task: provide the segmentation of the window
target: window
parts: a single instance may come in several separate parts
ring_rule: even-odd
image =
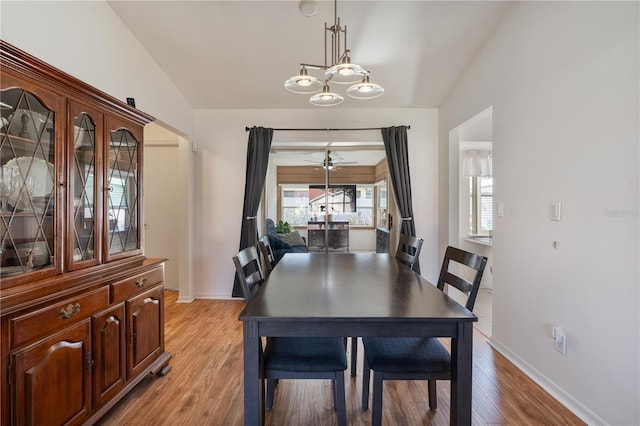
[[[312,216],[310,207],[308,186],[300,186],[282,185],[282,206],[281,219],[292,225],[306,225]]]
[[[306,226],[309,221],[322,220],[327,212],[331,213],[333,220],[349,222],[350,226],[374,226],[374,208],[375,204],[374,197],[374,185],[330,185],[328,194],[325,194],[325,188],[321,185],[300,185],[281,185],[281,219],[294,226]]]
[[[377,197],[377,227],[387,227],[388,214],[387,193],[387,185],[386,180],[376,183]]]
[[[325,193],[325,185],[309,185],[309,195],[311,207],[313,212],[316,216],[325,214],[340,215],[351,213],[356,211],[356,185],[329,185],[328,192]]]
[[[470,222],[470,235],[490,235],[493,227],[493,178],[490,176],[471,176],[469,179]]]

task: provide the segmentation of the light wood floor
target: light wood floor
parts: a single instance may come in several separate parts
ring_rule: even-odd
[[[100,425],[243,425],[243,402],[242,323],[237,319],[244,302],[227,300],[197,300],[189,304],[176,304],[178,294],[174,291],[166,291],[165,313],[166,349],[174,355],[171,361],[173,369],[166,377],[148,376],[101,420]],[[473,425],[583,425],[581,421],[490,347],[485,336],[474,330],[473,401]],[[266,425],[337,425],[331,401],[331,386],[329,381],[309,380],[282,380],[277,388],[273,409],[266,414]],[[426,382],[414,381],[385,382],[384,394],[383,425],[449,425],[449,382],[438,382],[438,409],[431,412],[428,407]],[[347,414],[349,425],[371,425],[371,412],[361,410],[362,359],[358,363],[360,370],[356,378],[346,377]]]

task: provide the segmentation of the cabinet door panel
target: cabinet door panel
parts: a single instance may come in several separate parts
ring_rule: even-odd
[[[62,264],[59,257],[59,246],[54,237],[56,226],[60,225],[61,216],[58,212],[58,174],[61,168],[59,128],[64,128],[63,120],[57,118],[63,116],[62,98],[31,84],[13,79],[10,75],[2,75],[2,88],[8,87],[0,91],[2,122],[0,126],[0,216],[0,258],[3,287],[23,281],[29,273],[34,280],[60,273]]]
[[[69,107],[68,138],[67,142],[69,173],[68,189],[69,193],[67,210],[72,213],[68,216],[68,240],[72,242],[69,246],[68,263],[73,270],[95,265],[102,261],[101,249],[102,233],[102,197],[98,196],[102,187],[102,158],[101,153],[103,132],[103,114],[98,110],[79,102],[69,101]]]
[[[125,311],[124,302],[114,307],[93,317],[93,329],[94,339],[93,343],[95,360],[94,369],[94,379],[95,387],[94,395],[95,409],[109,400],[121,390],[125,382],[125,373],[126,367],[125,354],[126,346]]]
[[[163,333],[163,298],[162,285],[143,293],[127,302],[128,321],[130,329],[128,364],[129,373],[128,378],[132,377],[151,364],[164,348]]]
[[[15,371],[14,414],[14,423],[21,425],[62,425],[79,424],[87,417],[91,407],[91,368],[90,323],[88,319],[83,322],[67,329],[39,343],[11,355]]]
[[[105,157],[106,161],[105,180],[105,201],[106,213],[104,226],[107,231],[105,255],[109,261],[135,254],[142,253],[142,235],[140,227],[142,214],[140,199],[142,185],[140,173],[142,158],[142,139],[141,128],[128,122],[107,117],[107,125],[105,135]]]

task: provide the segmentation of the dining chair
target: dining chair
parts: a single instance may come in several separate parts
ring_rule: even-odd
[[[428,392],[429,406],[432,410],[437,408],[436,380],[451,380],[451,355],[437,338],[362,338],[365,350],[363,372],[362,401],[363,410],[368,410],[370,377],[373,370],[373,394],[372,425],[381,426],[383,385],[383,380],[428,380]],[[449,290],[451,286],[466,295],[465,307],[472,312],[481,280],[487,261],[486,257],[449,246],[446,250],[437,285],[441,291]],[[473,275],[470,281],[465,278],[468,274]]]
[[[405,234],[400,234],[398,247],[395,255],[396,259],[410,268],[413,269],[419,256],[423,242],[423,239]],[[357,373],[357,351],[358,337],[351,337],[351,376],[355,377]]]
[[[265,236],[258,238],[258,248],[262,256],[265,267],[265,276],[268,276],[271,272],[276,263],[274,254],[272,248],[270,244],[269,238],[266,234]]]
[[[398,246],[395,257],[410,268],[413,269],[419,256],[423,242],[423,239],[405,234],[400,234]]]
[[[264,367],[264,378],[267,382],[266,408],[271,410],[276,385],[280,379],[331,379],[333,384],[333,403],[338,416],[338,425],[347,426],[344,373],[347,367],[346,350],[343,337],[268,337],[263,353]],[[256,247],[252,246],[238,252],[233,259],[246,304],[255,295],[265,281]]]
[[[404,234],[400,234],[400,239],[398,243],[398,247],[395,258],[412,269],[414,266],[422,248],[423,238],[414,237]],[[358,368],[358,337],[351,337],[351,377],[356,377],[356,373]]]
[[[251,246],[239,251],[236,255],[233,256],[233,260],[245,303],[248,303],[252,296],[257,292],[264,281],[264,277],[259,256],[255,246]]]

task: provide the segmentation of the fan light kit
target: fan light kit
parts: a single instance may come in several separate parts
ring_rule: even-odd
[[[329,83],[346,84],[353,84],[347,90],[347,95],[357,99],[371,99],[380,96],[385,92],[383,87],[369,81],[370,72],[359,65],[351,63],[350,52],[347,48],[347,27],[340,24],[340,19],[337,15],[337,0],[334,0],[334,24],[329,27],[325,22],[325,65],[318,65],[301,63],[300,74],[292,77],[285,82],[285,88],[292,92],[302,94],[315,94],[310,99],[310,103],[319,106],[330,106],[342,103],[345,99],[339,94],[333,93],[330,88]],[[308,74],[308,69],[319,69],[325,71],[323,81]],[[302,0],[308,3],[310,0]]]
[[[337,166],[342,165],[348,165],[357,164],[357,162],[349,161],[339,161],[343,159],[342,157],[335,157],[335,161],[331,156],[333,151],[328,150],[326,154],[326,158],[322,161],[308,160],[304,160],[306,161],[322,165],[323,169],[334,170]]]

